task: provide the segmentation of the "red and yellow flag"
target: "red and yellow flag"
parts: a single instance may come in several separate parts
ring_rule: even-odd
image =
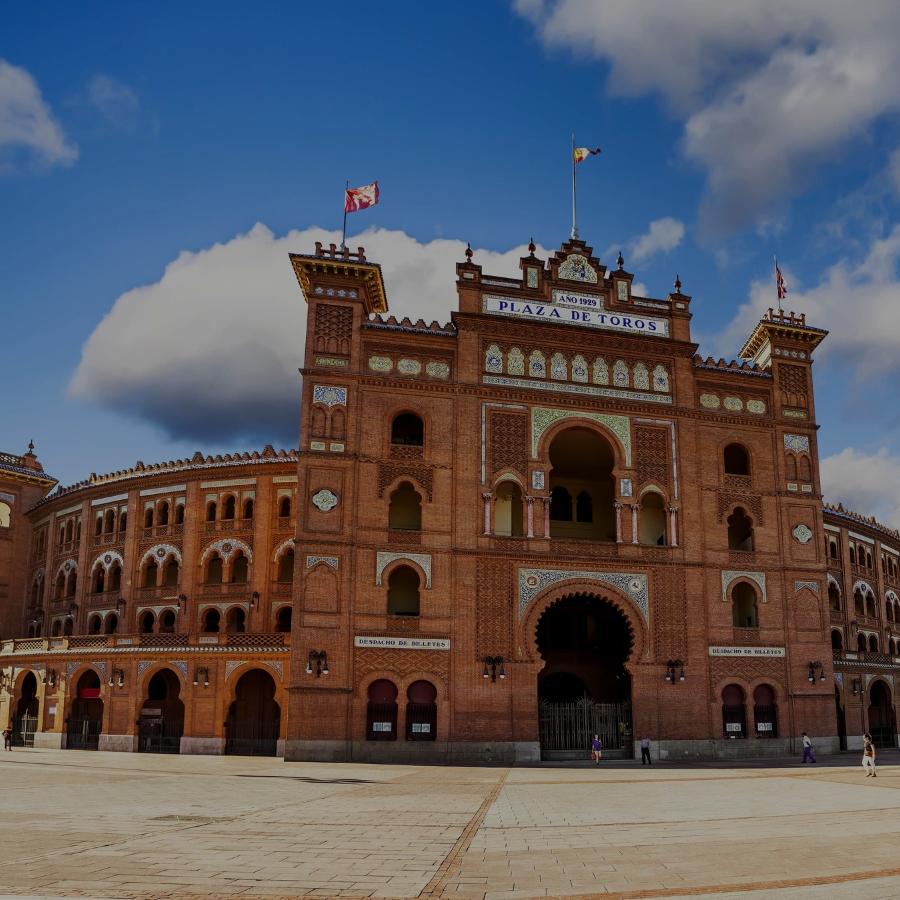
[[[573,161],[577,164],[585,160],[588,156],[601,155],[601,147],[592,148],[584,147],[578,147],[573,149]]]

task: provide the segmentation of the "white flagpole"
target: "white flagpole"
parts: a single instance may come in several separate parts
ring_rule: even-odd
[[[349,190],[349,180],[347,180],[345,188],[343,221],[341,247],[342,252],[346,247],[346,234],[347,212],[346,208],[347,194],[347,190]]]
[[[576,215],[576,172],[575,149],[575,136],[572,132],[572,151],[571,155],[572,171],[572,218],[571,239],[577,239],[578,235]]]

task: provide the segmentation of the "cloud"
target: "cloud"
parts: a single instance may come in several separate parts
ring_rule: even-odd
[[[183,252],[167,266],[159,281],[122,293],[85,343],[81,360],[68,386],[71,395],[150,422],[174,438],[216,442],[266,439],[296,445],[298,432],[299,367],[303,365],[306,307],[287,257],[289,252],[311,253],[315,241],[338,242],[340,234],[316,228],[275,236],[265,225],[257,224],[248,232],[198,252]],[[465,241],[439,239],[424,244],[400,231],[372,229],[351,240],[365,246],[368,259],[381,263],[392,314],[445,322],[456,307],[455,264],[464,259]],[[491,274],[514,275],[526,250],[522,245],[501,253],[476,249],[475,260]]]
[[[118,130],[131,131],[136,127],[140,102],[138,96],[134,90],[110,77],[102,74],[92,77],[86,87],[86,102],[95,109],[106,124]]]
[[[680,220],[670,217],[664,217],[651,222],[647,232],[634,240],[630,252],[635,261],[640,262],[659,252],[669,252],[680,244],[684,236],[685,226]]]
[[[827,502],[836,504],[841,502],[845,508],[866,515],[873,515],[880,522],[894,528],[900,528],[900,456],[892,455],[885,447],[874,453],[866,453],[849,446],[838,453],[822,459],[820,466],[824,494]]]
[[[684,125],[683,153],[707,172],[707,191],[701,207],[701,227],[707,234],[727,232],[771,218],[790,196],[801,192],[817,167],[831,159],[880,118],[900,111],[900,96],[884,73],[900,70],[900,4],[887,0],[848,4],[842,0],[821,0],[811,8],[807,0],[758,0],[751,4],[723,3],[719,0],[604,0],[517,0],[514,7],[534,24],[547,47],[571,48],[607,63],[609,92],[624,96],[659,94]]]
[[[808,324],[828,329],[830,334],[816,355],[833,353],[844,356],[860,380],[900,369],[900,250],[900,224],[886,236],[873,241],[861,262],[854,264],[843,258],[827,269],[818,285],[804,291],[789,268],[782,266],[789,292],[785,307],[805,311]],[[713,339],[717,354],[726,355],[736,352],[766,309],[776,304],[774,278],[771,272],[752,283],[749,297],[722,333]]]
[[[891,154],[888,163],[888,173],[892,184],[897,195],[900,196],[900,147]]]
[[[78,158],[78,147],[67,138],[44,100],[37,84],[29,72],[0,58],[0,171],[14,171],[17,154],[24,154],[32,162],[42,166],[71,165]]]

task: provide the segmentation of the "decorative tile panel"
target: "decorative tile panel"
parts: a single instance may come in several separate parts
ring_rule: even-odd
[[[746,404],[747,411],[754,414],[761,415],[766,413],[767,409],[766,403],[762,400],[758,399],[749,399]]]
[[[799,592],[804,589],[808,589],[815,593],[819,594],[819,583],[814,581],[795,581],[794,586],[795,592]]]
[[[669,377],[668,373],[664,366],[658,364],[653,371],[653,390],[661,392],[668,392],[670,388]]]
[[[171,660],[167,663],[182,674],[184,679],[188,680],[188,665],[187,661],[181,660]]]
[[[518,347],[513,347],[509,352],[507,356],[507,372],[511,375],[525,375],[525,364],[524,355]]]
[[[201,556],[201,564],[203,564],[212,552],[217,551],[226,563],[235,550],[241,550],[247,558],[249,562],[252,562],[252,550],[246,543],[238,539],[232,538],[228,538],[218,540],[208,545],[204,550]]]
[[[534,471],[532,474],[532,488],[536,490],[543,490],[545,486],[545,473],[542,471]]]
[[[338,505],[338,497],[331,490],[323,488],[316,492],[312,497],[312,503],[318,509],[323,512],[328,512]]]
[[[313,402],[322,404],[328,407],[339,405],[346,406],[347,400],[347,389],[344,387],[321,385],[315,385],[313,388]]]
[[[541,437],[546,430],[557,422],[569,418],[580,418],[598,422],[608,428],[618,437],[622,444],[625,452],[625,463],[627,467],[631,467],[631,441],[630,422],[628,417],[611,415],[585,411],[575,411],[563,409],[532,407],[531,412],[531,454],[533,458],[537,456],[537,451]]]
[[[620,481],[620,495],[626,497],[631,497],[633,492],[632,480],[628,478],[622,478]]]
[[[742,398],[731,396],[726,396],[723,402],[724,408],[730,411],[737,412],[742,411],[744,406]]]
[[[597,358],[594,362],[592,379],[594,384],[609,385],[609,373],[608,366],[605,360],[601,358]]]
[[[98,555],[91,568],[95,568],[98,563],[102,564],[103,568],[108,573],[113,563],[118,562],[120,566],[124,569],[124,562],[123,558],[119,552],[114,550],[110,550]]]
[[[306,558],[306,568],[312,568],[321,563],[330,567],[337,572],[339,565],[339,558],[335,556],[308,555]]]
[[[802,523],[797,525],[793,528],[791,533],[796,541],[801,544],[807,544],[814,536],[813,531],[805,524]]]
[[[727,602],[728,596],[728,590],[732,582],[739,578],[745,578],[752,581],[759,587],[761,594],[761,602],[767,603],[766,582],[765,573],[758,572],[731,570],[721,572],[722,594],[722,600]]]
[[[546,376],[546,365],[544,355],[538,351],[532,351],[529,358],[529,374],[531,377],[542,378]]]
[[[430,361],[426,365],[426,374],[430,377],[443,380],[448,379],[450,374],[450,367],[446,362]]]
[[[699,400],[702,407],[709,409],[719,409],[720,405],[720,401],[718,396],[710,393],[701,393]]]
[[[574,357],[572,363],[572,380],[577,382],[584,383],[588,382],[589,373],[587,363],[584,357],[579,354]]]
[[[644,364],[639,362],[634,365],[632,370],[633,378],[633,387],[637,390],[650,390],[649,374],[647,368]]]
[[[273,671],[278,675],[280,680],[283,680],[283,663],[280,661],[272,661],[264,660],[263,665],[269,668]]]
[[[551,378],[564,381],[568,380],[568,366],[566,358],[562,353],[557,352],[553,354],[551,361]]]
[[[671,396],[655,393],[626,390],[615,388],[606,388],[569,382],[550,382],[504,376],[485,375],[481,378],[484,384],[523,388],[548,392],[578,394],[588,396],[599,396],[669,405],[673,404]]]
[[[383,356],[371,356],[368,361],[369,369],[375,372],[386,373],[391,372],[393,368],[393,362],[391,358]]]
[[[182,556],[179,548],[171,544],[158,544],[148,549],[141,557],[140,565],[143,565],[146,560],[151,557],[160,561],[165,559],[170,555],[174,557],[180,566],[182,563]]]
[[[526,283],[528,288],[535,289],[538,287],[538,270],[534,267],[526,267]]]
[[[519,618],[523,617],[536,597],[549,587],[562,581],[576,580],[583,581],[591,581],[609,585],[620,591],[637,607],[645,621],[649,621],[648,575],[636,573],[617,573],[590,571],[520,568],[518,572],[519,607]]]
[[[422,365],[418,360],[403,358],[398,361],[397,369],[401,374],[410,375],[419,375],[422,370]]]
[[[248,662],[245,660],[228,660],[225,665],[225,676],[226,680],[230,677],[233,672]]]
[[[808,436],[791,434],[783,434],[784,449],[800,453],[809,452],[810,445]]]
[[[629,374],[627,364],[622,360],[617,360],[614,365],[613,370],[613,384],[618,387],[629,387]]]
[[[376,576],[375,580],[376,586],[382,586],[382,576],[385,569],[389,564],[397,560],[409,560],[418,564],[426,574],[425,588],[431,588],[432,576],[432,558],[430,554],[414,553],[402,553],[379,551],[376,556]]]
[[[584,283],[598,283],[598,277],[596,271],[591,267],[587,258],[580,254],[570,254],[560,266],[557,271],[557,276],[561,279],[577,281]]]

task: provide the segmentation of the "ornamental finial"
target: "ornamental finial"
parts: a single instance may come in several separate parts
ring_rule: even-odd
[[[534,242],[533,237],[531,237],[529,242],[528,247],[529,252],[532,257],[535,255],[536,246]]]
[[[467,242],[467,247],[465,253],[466,258],[467,262],[471,262],[473,256],[473,252],[469,242]]]
[[[674,284],[675,292],[680,294],[682,285],[678,274],[677,273]]]
[[[617,262],[618,269],[621,271],[624,269],[624,259],[621,250],[620,250],[618,255]]]

